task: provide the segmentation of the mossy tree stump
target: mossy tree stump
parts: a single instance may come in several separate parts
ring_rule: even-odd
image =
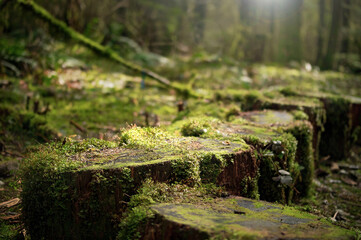
[[[196,240],[203,239],[307,239],[351,239],[355,233],[348,230],[333,225],[326,220],[311,214],[302,212],[290,207],[237,197],[223,199],[215,199],[212,203],[208,202],[193,204],[176,204],[168,203],[158,204],[151,207],[155,215],[149,216],[145,226],[141,231],[141,239],[151,240],[192,239]]]
[[[240,183],[245,190],[257,183],[258,193],[261,199],[269,201],[279,201],[285,203],[292,201],[295,180],[299,178],[300,173],[294,162],[296,153],[297,141],[292,135],[276,128],[267,128],[246,123],[245,120],[237,121],[233,123],[223,123],[218,120],[211,118],[192,118],[180,121],[173,124],[169,129],[176,133],[180,133],[187,136],[198,136],[204,138],[218,139],[226,143],[230,142],[243,140],[254,148],[258,162],[258,179],[250,179]],[[288,171],[292,175],[293,181],[286,184],[279,182],[273,178],[280,177],[280,171]],[[245,193],[241,196],[247,196]]]
[[[323,104],[325,111],[324,131],[322,133],[321,137],[320,152],[321,156],[329,156],[336,160],[341,160],[348,157],[352,145],[356,143],[361,144],[361,98],[353,97],[349,96],[318,92],[308,92],[290,91],[293,96],[312,99],[317,99]]]
[[[119,143],[92,139],[77,142],[71,141],[40,147],[29,154],[29,158],[22,166],[22,184],[23,214],[26,226],[33,239],[105,239],[114,238],[118,224],[130,198],[137,190],[144,180],[150,178],[156,182],[179,183],[194,185],[202,182],[217,184],[226,188],[230,193],[238,194],[244,191],[240,183],[245,180],[256,178],[258,167],[252,148],[243,141],[226,144],[219,140],[192,138],[175,138],[158,129],[131,128],[123,132]],[[253,191],[250,187],[245,193]]]
[[[292,134],[297,139],[297,147],[295,161],[299,165],[301,176],[296,185],[295,186],[298,192],[296,195],[305,196],[309,194],[312,182],[314,170],[314,149],[312,148],[313,138],[313,126],[306,120],[308,117],[303,111],[294,111],[290,112],[270,110],[265,110],[261,111],[241,112],[240,117],[256,125],[266,127],[275,127],[281,129],[285,132]]]
[[[319,149],[321,137],[321,134],[324,130],[324,126],[326,119],[326,113],[323,102],[319,99],[315,97],[293,95],[293,90],[292,93],[277,91],[268,91],[262,90],[258,91],[252,90],[254,91],[241,91],[221,93],[219,92],[215,94],[215,99],[223,101],[234,101],[239,102],[243,111],[268,110],[295,112],[293,111],[304,112],[308,117],[308,121],[313,125],[313,140],[314,158],[316,165],[319,158]]]

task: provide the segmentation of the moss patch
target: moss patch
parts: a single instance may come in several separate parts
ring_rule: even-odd
[[[328,239],[348,239],[353,236],[352,232],[335,226],[325,221],[321,222],[313,215],[301,212],[290,207],[284,207],[267,203],[263,203],[261,207],[256,204],[260,203],[248,199],[236,198],[224,199],[216,199],[214,202],[203,205],[185,204],[164,204],[154,205],[152,208],[156,215],[156,219],[161,218],[165,221],[169,221],[177,226],[182,226],[190,231],[196,231],[208,234],[205,239],[215,238],[221,236],[235,239],[284,238],[299,238]],[[160,230],[155,227],[147,229],[155,230],[156,234]],[[183,234],[187,234],[186,230]],[[169,229],[162,229],[166,231]]]

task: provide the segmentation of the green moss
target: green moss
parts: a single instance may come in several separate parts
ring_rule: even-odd
[[[211,127],[211,126],[208,122],[204,121],[203,122],[195,121],[190,121],[190,122],[183,125],[181,131],[182,135],[185,136],[193,136],[198,137],[202,135],[207,133]]]
[[[174,176],[174,181],[189,185],[193,185],[200,182],[200,175],[199,170],[200,172],[199,163],[199,158],[197,158],[196,154],[186,154],[186,155],[182,157],[183,158],[175,161],[172,161],[172,173]]]
[[[129,128],[122,131],[120,138],[120,144],[124,146],[131,147],[139,147],[147,149],[151,149],[163,145],[168,145],[167,141],[166,140],[170,138],[170,135],[164,131],[158,128],[142,128],[134,126]]]
[[[350,126],[348,117],[350,108],[350,101],[342,97],[331,97],[324,100],[326,111],[326,122],[324,126],[325,130],[321,135],[320,150],[320,155],[325,156],[331,155],[335,160],[340,160],[346,157],[351,146],[350,137],[351,126]]]
[[[123,194],[132,194],[132,180],[130,176],[130,170],[125,168],[112,172],[105,172],[100,170],[86,173],[82,172],[73,172],[85,164],[80,161],[74,161],[62,153],[63,149],[58,149],[48,146],[43,146],[36,151],[30,153],[29,157],[23,164],[21,168],[22,188],[21,196],[23,203],[23,210],[24,221],[27,228],[32,237],[38,239],[58,236],[69,238],[74,238],[74,236],[87,238],[94,237],[94,232],[97,232],[98,239],[101,235],[102,231],[107,231],[104,236],[113,234],[114,229],[107,221],[115,216],[111,215],[116,212],[114,208],[118,205],[116,198],[108,197],[113,195],[126,199]],[[122,194],[116,195],[114,192],[121,185],[122,187]],[[75,151],[81,151],[77,147]],[[86,144],[87,147],[94,146]],[[94,222],[98,223],[94,227]],[[82,152],[86,148],[82,148]]]
[[[260,198],[260,194],[258,189],[259,173],[258,173],[256,177],[252,178],[250,176],[246,177],[241,181],[240,185],[243,192],[242,196],[249,197],[249,198],[258,199]]]
[[[181,124],[181,134],[184,136],[192,136],[199,137],[215,135],[215,127],[220,124],[220,120],[213,118],[206,117],[204,118],[191,118],[184,120],[178,122],[177,125],[180,126]]]
[[[140,239],[141,237],[140,228],[141,230],[144,226],[147,220],[151,219],[154,215],[152,211],[148,208],[140,206],[139,207],[135,207],[130,210],[125,219],[121,222],[120,226],[119,226],[121,230],[119,231],[117,236],[116,239],[121,240],[127,240]]]
[[[270,201],[279,201],[285,203],[291,202],[293,197],[293,188],[292,184],[287,185],[271,180],[279,175],[278,170],[285,170],[291,172],[294,185],[299,177],[299,171],[294,162],[297,148],[297,141],[291,134],[283,133],[281,128],[281,130],[257,126],[248,123],[240,124],[222,124],[218,122],[215,124],[211,124],[212,130],[201,136],[207,138],[212,138],[227,142],[244,141],[255,148],[259,164],[259,170],[260,176],[253,178],[246,178],[240,183],[240,187],[243,191],[244,196],[254,197],[264,199]],[[215,179],[219,174],[220,169],[224,168],[224,161],[220,158],[209,155],[200,162],[202,179]],[[183,120],[186,124],[187,130],[190,125],[187,120]],[[179,123],[172,129],[176,129],[183,125]],[[196,118],[193,118],[190,123],[198,122]],[[212,123],[209,119],[206,123]],[[310,165],[314,162],[309,161]],[[307,165],[307,170],[310,169]],[[312,174],[312,172],[307,174]]]
[[[251,91],[246,94],[245,94],[242,105],[241,104],[241,109],[245,110],[245,111],[257,108],[258,104],[259,106],[263,100],[263,97],[260,91]]]
[[[225,158],[226,155],[227,157],[227,153],[223,154],[224,155],[217,153],[219,154],[209,153],[203,153],[201,158],[200,167],[200,176],[202,180],[202,183],[213,183],[217,182],[217,178],[227,165],[227,161]]]
[[[309,119],[308,115],[304,112],[303,111],[299,111],[296,110],[291,112],[293,115],[295,120],[307,120]]]
[[[193,232],[193,235],[205,233],[209,236],[204,239],[212,239],[221,236],[227,239],[278,238],[300,238],[309,237],[317,239],[331,239],[348,238],[352,236],[353,232],[334,226],[326,221],[319,221],[317,216],[302,212],[290,207],[284,207],[280,205],[272,204],[246,199],[233,198],[228,199],[216,199],[212,202],[208,202],[195,204],[159,204],[152,206],[156,218],[160,216],[174,224],[181,224],[187,226],[187,231]],[[149,222],[154,221],[150,218]],[[184,232],[181,236],[188,233]]]
[[[194,202],[207,201],[208,198],[212,198],[223,192],[222,190],[212,185],[197,185],[193,187],[176,183],[176,184],[157,183],[147,178],[139,189],[138,188],[137,194],[132,196],[128,205],[129,208],[122,221],[119,226],[120,230],[116,239],[136,239],[141,237],[144,232],[144,226],[147,221],[154,218],[154,214],[150,208],[151,204],[169,202]]]
[[[7,224],[5,221],[1,220],[0,223],[0,238],[5,240],[9,240],[16,239],[16,238],[18,235],[19,234],[17,228],[16,230],[16,226]]]
[[[42,143],[48,141],[56,136],[55,132],[52,128],[48,126],[46,119],[43,117],[28,111],[26,111],[5,103],[6,104],[0,104],[0,114],[1,118],[0,123],[0,127],[11,133],[11,135],[19,137],[19,141],[25,141],[23,140],[34,142],[38,141]]]
[[[119,222],[121,213],[126,208],[119,202],[126,201],[134,194],[141,181],[151,176],[158,181],[166,181],[194,186],[200,185],[203,176],[204,182],[216,184],[218,175],[222,172],[226,165],[223,156],[229,156],[227,162],[231,162],[236,150],[250,151],[245,143],[239,144],[231,143],[224,145],[221,141],[195,138],[177,138],[157,128],[144,128],[132,127],[123,131],[120,140],[121,147],[116,147],[119,143],[95,139],[87,139],[79,142],[69,138],[63,143],[54,143],[30,149],[28,159],[22,164],[22,197],[24,201],[23,214],[30,233],[37,238],[53,236],[68,236],[68,234],[84,238],[93,235],[98,239],[113,235],[115,230],[111,221]],[[131,214],[130,225],[145,216],[141,210]],[[218,162],[222,163],[216,172],[212,165],[217,166]],[[45,211],[35,206],[46,206],[48,210]],[[34,221],[40,216],[42,220]],[[54,224],[60,222],[65,224]]]
[[[291,173],[291,177],[295,177],[296,173],[294,171],[294,163],[296,151],[297,142],[293,136],[289,134],[286,134],[274,139],[267,145],[265,147],[259,148],[257,156],[260,162],[260,176],[258,184],[260,195],[260,199],[271,201],[279,201],[283,203],[288,203],[292,201],[293,189],[291,184],[283,184],[280,182],[274,180],[273,178],[279,176],[279,170],[285,170]],[[269,148],[271,150],[266,150]]]
[[[285,131],[292,134],[298,141],[296,155],[296,159],[297,165],[295,165],[295,171],[300,171],[299,179],[295,179],[296,183],[295,187],[301,196],[309,196],[310,194],[313,179],[314,171],[314,164],[312,144],[313,136],[313,129],[311,125],[307,122],[299,121],[287,127]]]

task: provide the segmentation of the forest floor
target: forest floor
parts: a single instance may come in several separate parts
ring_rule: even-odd
[[[172,60],[166,60],[164,66],[156,69],[191,87],[205,98],[187,99],[149,79],[145,79],[145,86],[141,76],[132,76],[115,64],[99,58],[79,47],[76,53],[61,62],[58,68],[20,78],[2,76],[0,80],[1,94],[0,116],[11,115],[1,124],[9,128],[1,130],[0,147],[1,153],[0,220],[1,218],[0,236],[9,239],[15,236],[26,236],[21,221],[20,197],[21,189],[21,180],[16,176],[19,164],[26,154],[26,148],[31,145],[46,142],[51,135],[61,140],[67,137],[78,139],[93,137],[109,140],[116,139],[122,128],[132,124],[140,126],[156,126],[165,127],[175,120],[187,116],[211,116],[226,121],[232,111],[236,110],[241,111],[241,107],[237,101],[230,103],[214,100],[213,95],[217,91],[226,93],[238,89],[266,89],[273,90],[296,81],[301,81],[305,90],[313,88],[315,83],[321,89],[349,95],[361,96],[360,86],[348,87],[354,77],[335,72],[322,73],[316,70],[311,70],[308,65],[291,68],[259,65],[249,66],[240,66],[234,63],[223,63],[212,56],[204,56],[194,59],[189,63],[178,64],[176,69]],[[301,201],[297,206],[301,209],[330,218],[334,217],[335,223],[346,228],[355,230],[361,238],[361,147],[355,146],[348,158],[341,161],[327,157],[322,158],[316,171],[313,197]],[[23,118],[30,117],[29,123],[25,124]],[[344,79],[343,83],[336,82],[340,78]],[[339,87],[339,83],[347,86]],[[38,83],[33,82],[34,77]]]

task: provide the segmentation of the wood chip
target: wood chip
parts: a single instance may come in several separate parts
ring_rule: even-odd
[[[358,183],[349,178],[343,177],[340,179],[345,183],[352,186],[358,185],[356,184]]]
[[[19,198],[16,198],[12,199],[8,201],[0,203],[0,208],[9,208],[15,206],[19,204],[21,200]]]

